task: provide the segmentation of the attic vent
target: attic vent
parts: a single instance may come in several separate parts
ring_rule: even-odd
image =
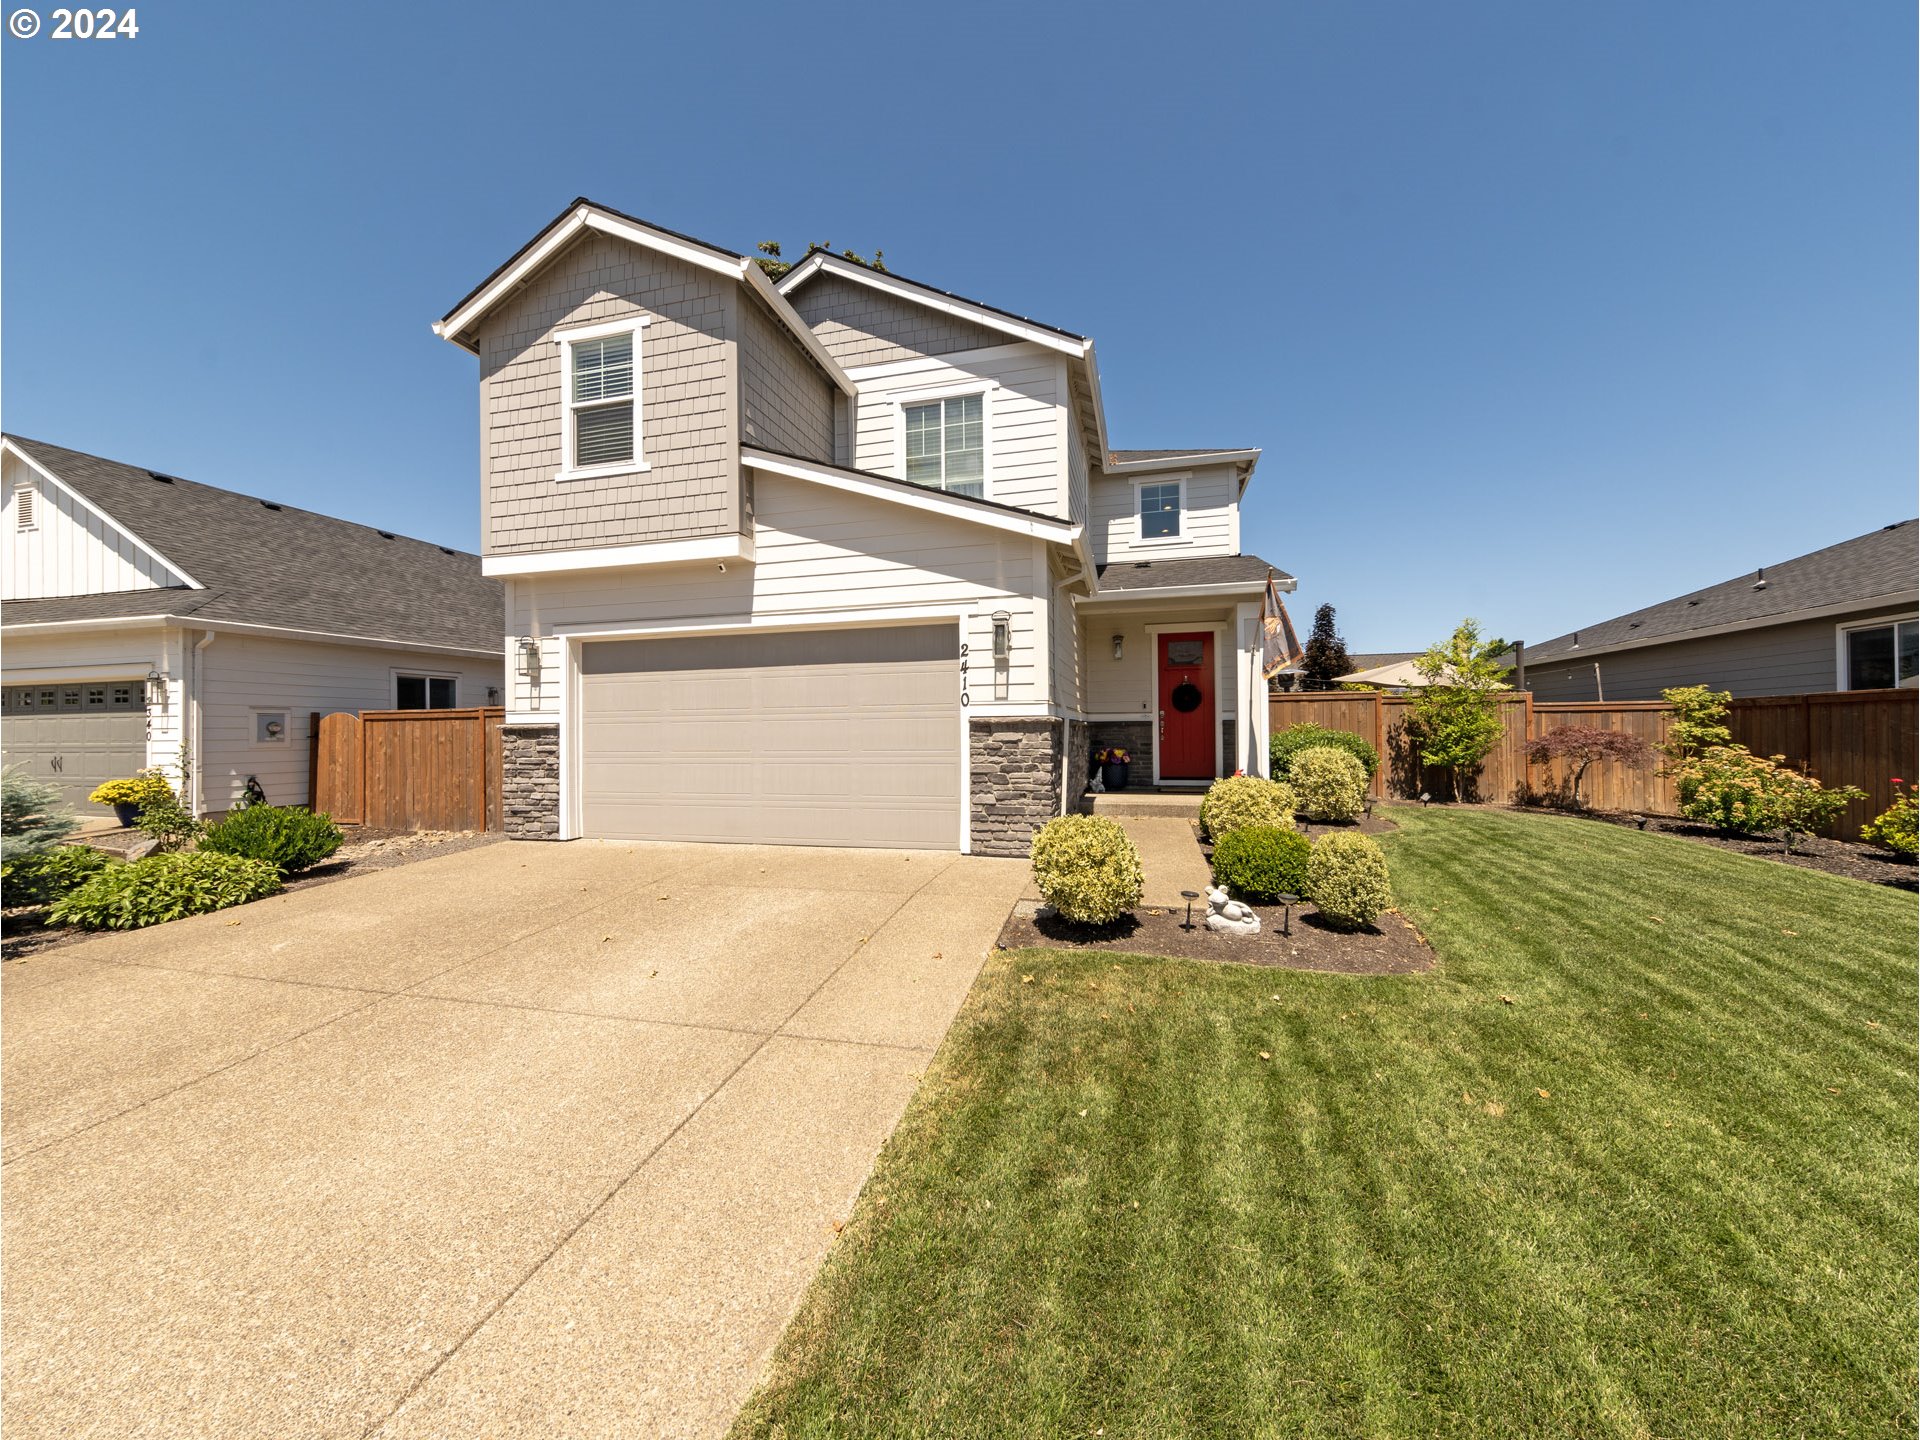
[[[19,530],[27,530],[33,528],[35,521],[35,489],[30,485],[21,485],[16,492],[16,525]]]
[[[1756,580],[1752,588],[1757,590],[1766,588],[1768,583],[1765,576],[1763,567],[1756,572]]]
[[[1697,599],[1690,599],[1686,602],[1688,606],[1696,606],[1701,602]]]
[[[451,548],[439,545],[438,549],[444,554],[449,556],[453,556],[458,553]]]
[[[281,504],[265,500],[259,501],[263,507],[271,511],[280,511],[284,508]]]
[[[381,530],[376,532],[383,538],[391,540],[396,538],[394,533]]]
[[[153,472],[149,471],[150,478],[160,483],[173,484],[177,478],[160,472]]]
[[[1640,628],[1642,622],[1629,622],[1629,628]]]
[[[1151,562],[1135,562],[1132,567],[1139,570],[1151,568]]]

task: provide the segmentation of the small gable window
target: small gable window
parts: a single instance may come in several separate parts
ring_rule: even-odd
[[[564,446],[561,479],[646,469],[642,461],[639,403],[640,341],[644,320],[634,320],[564,332],[557,337],[563,356],[564,395],[563,414]]]
[[[904,406],[905,478],[914,483],[978,498],[984,498],[985,450],[984,397],[977,393]]]
[[[395,708],[403,710],[435,710],[455,708],[455,682],[454,677],[399,674],[395,678],[396,692]]]
[[[1139,487],[1139,532],[1141,540],[1172,539],[1180,537],[1183,502],[1183,484],[1179,481],[1146,483]]]
[[[22,484],[15,491],[15,506],[16,528],[23,531],[33,529],[36,523],[36,491],[32,485]]]

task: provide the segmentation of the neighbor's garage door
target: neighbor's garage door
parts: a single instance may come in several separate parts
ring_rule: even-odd
[[[146,765],[146,720],[143,685],[140,681],[102,680],[35,686],[6,686],[0,690],[0,747],[6,764],[60,785],[68,804],[80,813],[103,814],[106,808],[87,805],[86,795],[103,780],[132,775]]]
[[[946,625],[659,640],[594,642],[582,646],[583,831],[593,837],[957,849],[960,823],[958,627]]]

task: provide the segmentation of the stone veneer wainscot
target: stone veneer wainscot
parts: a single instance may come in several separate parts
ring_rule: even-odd
[[[552,840],[559,838],[559,734],[557,726],[502,726],[502,804],[504,833],[511,839]]]
[[[1051,718],[989,718],[970,721],[970,818],[971,852],[977,855],[1023,858],[1030,856],[1033,832],[1059,813],[1062,722]]]

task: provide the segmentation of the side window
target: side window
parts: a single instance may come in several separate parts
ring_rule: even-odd
[[[638,383],[642,321],[559,333],[563,362],[563,450],[561,479],[643,468]]]
[[[913,483],[979,498],[984,497],[984,401],[982,395],[974,394],[904,406],[904,476]]]
[[[1139,533],[1142,540],[1178,538],[1181,534],[1183,487],[1181,481],[1148,483],[1139,487]]]
[[[395,708],[403,710],[448,709],[455,708],[456,683],[453,677],[400,674],[395,677]]]

